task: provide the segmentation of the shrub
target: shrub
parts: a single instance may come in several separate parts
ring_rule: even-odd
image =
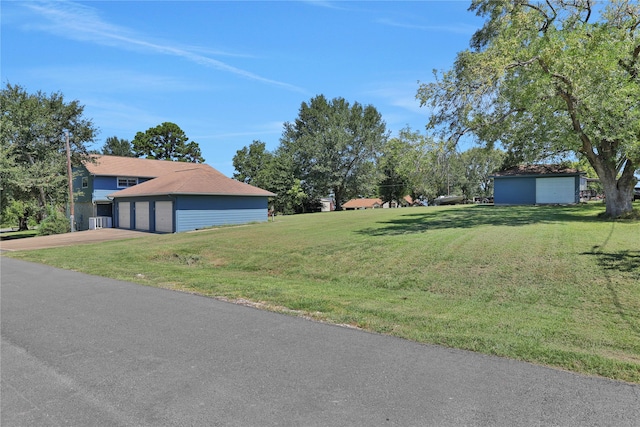
[[[60,212],[54,211],[49,214],[41,223],[38,231],[38,235],[49,235],[60,234],[70,232],[70,224],[68,219],[62,214]]]

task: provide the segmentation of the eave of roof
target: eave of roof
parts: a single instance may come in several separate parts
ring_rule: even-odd
[[[497,172],[489,177],[492,178],[509,178],[527,176],[543,176],[547,177],[562,176],[573,176],[584,175],[584,172],[578,171],[577,169],[565,167],[560,165],[520,165]]]
[[[186,195],[201,196],[213,196],[254,197],[274,197],[277,195],[270,192],[266,192],[265,194],[231,193],[208,193],[186,192],[159,192],[144,194],[146,193],[136,193],[135,195],[123,194],[118,194],[121,192],[118,192],[107,195],[111,199],[115,198],[138,197],[168,196],[182,196]]]

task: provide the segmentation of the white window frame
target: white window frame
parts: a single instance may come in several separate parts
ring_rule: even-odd
[[[82,188],[88,188],[88,177],[82,177]]]
[[[138,178],[132,177],[117,177],[117,188],[126,188],[134,186],[138,184]]]

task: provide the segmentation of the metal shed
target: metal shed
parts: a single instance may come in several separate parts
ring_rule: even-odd
[[[494,180],[494,204],[499,205],[574,204],[580,202],[580,191],[584,173],[572,168],[565,167],[558,165],[522,165],[501,171],[492,176]]]

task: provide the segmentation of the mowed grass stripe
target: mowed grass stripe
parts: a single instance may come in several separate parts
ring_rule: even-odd
[[[324,213],[277,217],[275,222],[170,235],[157,235],[127,241],[10,254],[15,257],[99,275],[229,299],[252,301],[266,308],[393,335],[425,343],[432,343],[514,358],[632,382],[640,382],[640,224],[636,221],[604,221],[597,216],[605,209],[599,204],[565,207],[507,207],[471,206],[412,208]]]

